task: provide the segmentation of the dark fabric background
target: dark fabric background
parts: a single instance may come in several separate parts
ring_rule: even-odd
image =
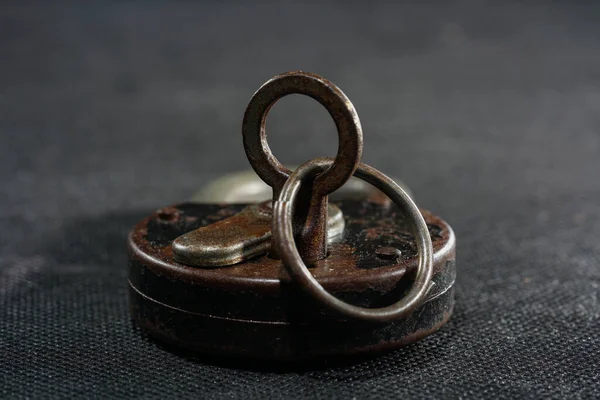
[[[592,3],[465,2],[418,5],[311,3],[256,4],[180,3],[3,4],[0,8],[0,248],[0,396],[8,398],[504,398],[591,398],[600,396],[600,242],[600,8]],[[213,359],[181,357],[145,338],[130,322],[128,314],[125,237],[132,224],[155,208],[188,199],[201,185],[223,173],[249,168],[241,146],[241,119],[249,97],[265,80],[280,72],[299,69],[316,72],[336,82],[354,102],[364,124],[365,162],[403,180],[414,190],[417,202],[448,220],[458,236],[457,304],[453,318],[440,332],[408,348],[376,358],[316,368],[256,367],[248,370]],[[275,107],[268,126],[273,152],[285,162],[299,162],[314,156],[334,154],[337,146],[334,126],[324,109],[307,98],[286,98]]]

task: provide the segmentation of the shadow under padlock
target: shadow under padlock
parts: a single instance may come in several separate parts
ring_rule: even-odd
[[[246,154],[255,172],[273,191],[273,200],[255,204],[241,192],[225,188],[227,196],[213,197],[215,203],[185,203],[163,208],[136,224],[129,236],[129,272],[131,313],[137,324],[154,337],[188,350],[219,355],[275,359],[300,359],[367,353],[395,348],[411,343],[439,329],[449,319],[454,303],[455,257],[455,239],[451,227],[438,217],[419,209],[400,186],[382,173],[360,162],[362,151],[362,132],[358,117],[350,101],[334,84],[317,75],[303,72],[294,72],[276,76],[261,87],[252,98],[244,116],[243,135]],[[280,98],[293,92],[308,95],[325,106],[335,121],[340,141],[337,158],[314,158],[290,172],[271,153],[266,140],[265,123],[268,110]],[[328,202],[328,195],[343,186],[352,175],[372,185],[376,190],[359,190],[339,200]],[[247,204],[227,204],[242,199]]]

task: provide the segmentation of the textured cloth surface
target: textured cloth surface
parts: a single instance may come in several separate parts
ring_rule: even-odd
[[[0,165],[2,192],[0,199],[0,397],[13,398],[524,398],[596,398],[600,396],[600,241],[600,11],[595,4],[466,2],[421,5],[298,3],[244,5],[136,3],[37,4],[3,3],[0,7]],[[364,161],[409,184],[419,204],[448,220],[458,237],[457,301],[453,317],[441,331],[412,346],[376,358],[312,368],[259,366],[250,370],[217,359],[182,357],[146,338],[129,322],[125,241],[129,228],[154,208],[188,199],[200,186],[223,173],[249,168],[241,146],[241,119],[249,97],[268,77],[296,68],[318,73],[337,83],[355,104],[364,128]],[[303,97],[284,99],[273,108],[268,127],[271,149],[286,164],[318,156],[336,153],[335,127],[322,107]]]

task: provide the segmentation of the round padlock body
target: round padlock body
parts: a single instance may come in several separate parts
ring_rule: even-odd
[[[191,351],[221,355],[276,359],[299,359],[357,354],[388,350],[409,344],[438,330],[449,318],[454,304],[455,258],[455,239],[453,231],[446,222],[426,211],[422,212],[432,238],[434,273],[426,300],[408,317],[386,323],[358,321],[339,316],[317,304],[297,287],[287,274],[280,261],[265,255],[229,267],[205,268],[187,266],[174,261],[171,245],[173,240],[183,234],[235,214],[246,206],[239,204],[218,205],[187,203],[165,208],[139,222],[129,236],[129,275],[131,311],[133,319],[146,332],[156,338]],[[346,302],[363,307],[384,307],[397,301],[410,289],[418,262],[417,251],[406,220],[390,202],[375,201],[371,198],[335,202],[344,212],[345,232],[330,245],[328,257],[311,266],[311,273],[327,291]]]

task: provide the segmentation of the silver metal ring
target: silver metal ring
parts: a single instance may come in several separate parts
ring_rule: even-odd
[[[293,172],[285,183],[273,208],[273,232],[274,244],[288,272],[304,291],[327,308],[343,316],[368,321],[384,322],[406,317],[418,307],[426,298],[433,271],[433,251],[430,235],[424,219],[416,205],[404,191],[391,179],[379,171],[361,162],[353,175],[370,183],[386,194],[399,208],[407,218],[415,236],[419,257],[419,262],[414,282],[406,296],[392,305],[380,308],[366,308],[352,305],[342,301],[326,291],[313,276],[300,257],[294,239],[292,225],[295,199],[304,178],[316,172],[326,170],[334,161],[330,158],[317,158],[304,163]]]

